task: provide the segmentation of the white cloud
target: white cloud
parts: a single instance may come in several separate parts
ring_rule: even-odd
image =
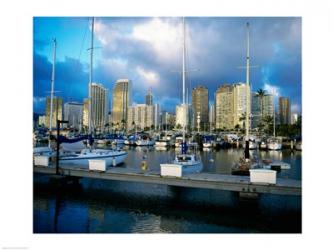
[[[142,78],[144,82],[151,84],[157,84],[159,80],[159,74],[153,71],[147,70],[140,66],[139,65],[136,69],[138,74]]]
[[[118,28],[112,25],[108,25],[104,23],[100,20],[99,20],[95,22],[94,29],[94,33],[97,38],[101,43],[103,46],[107,46],[112,48],[115,49],[117,45],[117,40],[121,37],[121,33],[119,32]]]
[[[181,27],[181,22],[174,23],[167,19],[154,18],[149,21],[138,25],[133,27],[133,33],[131,34],[132,38],[138,40],[146,42],[152,46],[156,54],[163,60],[174,60],[174,58],[180,57],[180,51],[182,38]]]
[[[272,85],[268,83],[265,83],[263,89],[269,93],[270,94],[272,94],[278,97],[279,96],[281,95],[281,92],[279,87],[277,86]]]

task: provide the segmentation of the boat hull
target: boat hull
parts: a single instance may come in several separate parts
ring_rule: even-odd
[[[142,141],[140,140],[135,142],[137,146],[153,146],[155,144],[154,141]]]
[[[268,143],[267,147],[269,151],[270,150],[281,150],[282,148],[282,144],[274,142],[275,143]]]
[[[124,162],[127,156],[127,152],[121,151],[123,152],[112,152],[108,153],[104,152],[104,155],[102,151],[100,153],[86,154],[87,155],[81,154],[80,154],[69,156],[64,156],[59,159],[60,164],[69,164],[78,165],[86,167],[90,166],[89,165],[89,160],[105,160],[107,166],[120,164]]]

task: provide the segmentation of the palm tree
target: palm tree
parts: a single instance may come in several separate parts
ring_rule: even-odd
[[[260,102],[260,103],[261,119],[260,119],[262,123],[263,117],[263,99],[266,94],[265,90],[261,89],[259,89],[256,94],[259,98]]]

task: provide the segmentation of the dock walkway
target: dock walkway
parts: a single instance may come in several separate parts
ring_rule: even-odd
[[[92,178],[108,180],[126,181],[166,185],[175,186],[195,188],[203,188],[239,192],[260,193],[264,193],[282,195],[292,195],[301,196],[301,181],[297,180],[277,178],[277,181],[275,185],[271,185],[255,183],[251,183],[249,176],[241,176],[207,173],[203,173],[187,174],[182,177],[162,177],[159,172],[150,170],[144,171],[137,169],[114,167],[108,168],[105,172],[89,171],[90,169],[67,165],[68,166],[61,166],[60,171],[60,175],[82,178]],[[45,167],[39,166],[34,166],[34,172],[52,175],[56,175],[56,170],[54,166]]]

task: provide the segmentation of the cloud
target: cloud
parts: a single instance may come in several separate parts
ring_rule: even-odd
[[[189,72],[187,76],[187,86],[190,90],[200,83],[208,87],[210,101],[214,100],[214,92],[221,83],[245,82],[246,71],[237,67],[245,65],[246,53],[246,22],[250,21],[250,53],[251,65],[258,65],[258,68],[251,68],[250,75],[250,81],[253,90],[264,88],[270,90],[274,87],[279,95],[290,96],[293,103],[301,104],[301,18],[287,17],[243,17],[187,17],[186,22],[187,69],[199,69],[199,71]],[[116,80],[122,78],[132,79],[134,102],[143,103],[142,97],[152,85],[154,99],[174,111],[173,105],[180,102],[181,92],[181,75],[173,71],[180,71],[182,66],[182,19],[178,17],[143,18],[115,17],[111,18],[96,18],[95,27],[96,46],[102,46],[96,53],[94,68],[94,81],[101,83],[111,90]],[[63,61],[57,63],[56,72],[56,87],[67,99],[73,96],[79,100],[84,98],[87,94],[88,73],[86,64],[73,59],[74,56],[69,56]],[[34,96],[42,96],[49,90],[52,64],[45,57],[46,52],[39,51],[34,58]]]
[[[143,67],[139,66],[136,68],[137,72],[142,79],[150,85],[155,85],[159,81],[159,77],[158,73],[157,73],[153,71],[145,70]]]
[[[182,39],[181,26],[180,22],[175,22],[175,19],[165,18],[154,18],[149,21],[135,26],[133,28],[133,32],[131,35],[131,39],[142,41],[148,43],[152,47],[155,54],[161,61],[167,60],[168,61],[173,60],[179,56],[180,49]]]
[[[280,91],[281,93],[280,87],[276,86],[266,83],[265,83],[263,88],[266,92],[267,90],[267,93],[274,95],[277,97],[279,97],[281,95]]]

